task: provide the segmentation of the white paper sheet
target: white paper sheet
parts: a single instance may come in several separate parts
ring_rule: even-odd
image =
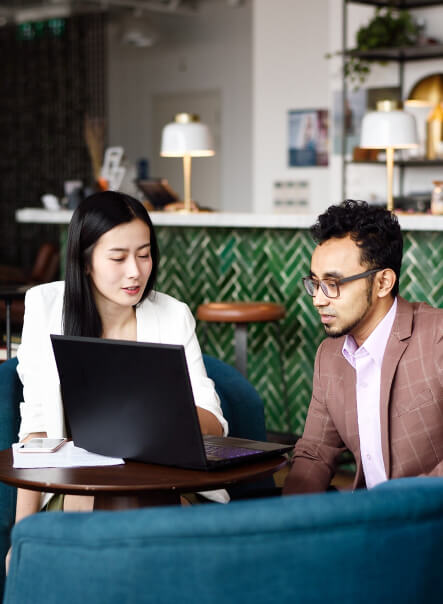
[[[56,451],[51,453],[38,453],[20,452],[18,448],[20,443],[13,444],[13,468],[42,468],[57,467],[62,468],[92,466],[107,466],[124,464],[124,459],[109,457],[89,452],[84,449],[74,446],[73,441],[68,441]]]

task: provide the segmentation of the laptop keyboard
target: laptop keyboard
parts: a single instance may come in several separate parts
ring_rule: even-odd
[[[228,459],[235,458],[262,452],[261,450],[257,450],[245,448],[226,446],[217,445],[205,442],[204,444],[207,457],[210,458],[215,458]]]

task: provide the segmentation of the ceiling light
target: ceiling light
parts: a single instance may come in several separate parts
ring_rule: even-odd
[[[142,15],[132,15],[125,18],[123,22],[121,40],[122,44],[133,46],[137,48],[148,48],[153,46],[159,40],[159,33],[153,29],[147,18]]]

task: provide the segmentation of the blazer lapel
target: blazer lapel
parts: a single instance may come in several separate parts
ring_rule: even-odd
[[[344,401],[344,405],[346,421],[346,431],[352,450],[359,454],[360,450],[357,409],[356,394],[356,378],[355,369],[351,366],[349,362],[345,361],[343,365]]]
[[[382,363],[380,390],[380,406],[381,440],[383,457],[387,478],[391,478],[390,453],[389,414],[390,394],[393,380],[400,360],[408,345],[412,330],[413,310],[412,306],[402,298],[398,296],[397,301],[397,308],[396,315],[391,333],[389,337]]]

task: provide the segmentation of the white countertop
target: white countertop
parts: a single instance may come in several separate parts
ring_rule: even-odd
[[[167,212],[149,212],[154,225],[163,226],[206,227],[262,228],[281,228],[308,229],[316,220],[318,215],[310,214],[268,214],[207,212],[186,214]],[[15,215],[17,222],[25,223],[68,224],[73,212],[65,209],[52,211],[41,208],[25,208],[16,211]],[[422,215],[417,214],[413,215],[398,215],[399,221],[402,229],[410,231],[443,231],[443,216]]]

